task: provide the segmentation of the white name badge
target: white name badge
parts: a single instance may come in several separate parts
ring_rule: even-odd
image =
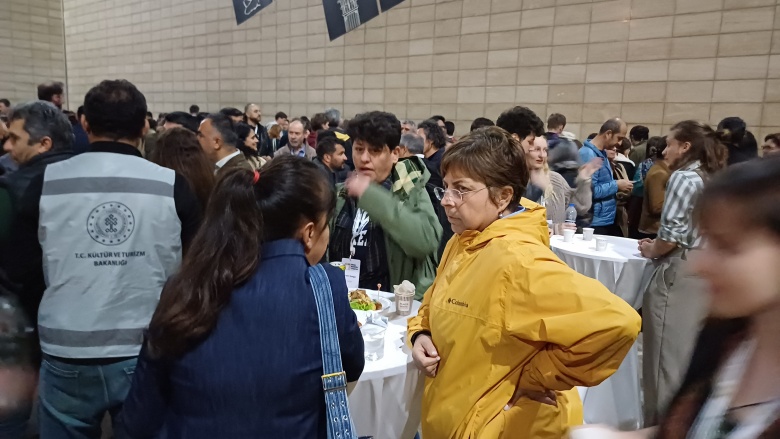
[[[360,272],[360,267],[361,261],[356,259],[342,258],[342,263],[346,265],[345,276],[348,289],[351,291],[359,288]]]

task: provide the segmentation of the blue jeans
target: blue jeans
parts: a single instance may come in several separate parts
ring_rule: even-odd
[[[44,355],[40,373],[39,396],[40,438],[64,439],[101,439],[101,424],[106,412],[110,413],[113,422],[114,438],[122,439],[127,437],[120,415],[124,401],[129,391],[137,360],[133,359],[105,365],[77,365],[61,362]]]

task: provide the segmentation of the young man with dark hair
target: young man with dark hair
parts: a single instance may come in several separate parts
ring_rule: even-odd
[[[764,142],[765,142],[762,146],[762,157],[766,158],[771,155],[775,155],[780,154],[780,133],[776,133],[774,134],[770,134],[765,137]]]
[[[412,157],[399,161],[398,148],[401,136],[401,123],[395,116],[389,113],[375,111],[358,115],[349,122],[348,132],[353,142],[353,154],[357,172],[349,177],[344,185],[337,185],[338,200],[335,214],[331,222],[331,236],[328,256],[331,261],[354,260],[359,261],[359,287],[374,289],[380,284],[384,290],[407,279],[416,286],[416,296],[419,300],[432,283],[437,263],[436,253],[441,237],[441,229],[425,186],[431,175],[418,157]]]
[[[551,149],[555,148],[563,131],[565,128],[567,121],[565,116],[559,113],[553,113],[548,117],[547,126],[547,131],[545,135],[547,139],[548,143],[548,148]]]
[[[227,107],[220,110],[220,113],[227,116],[231,118],[235,125],[243,121],[244,115],[239,109],[231,107]]]
[[[317,142],[316,156],[313,161],[323,172],[335,188],[338,173],[343,170],[346,159],[345,150],[343,144],[338,142],[336,136],[325,136]]]
[[[448,143],[452,143],[454,134],[455,132],[455,126],[454,122],[450,121],[445,121],[445,126]]]
[[[329,108],[325,110],[324,114],[328,121],[328,124],[326,128],[335,133],[340,140],[344,141],[345,145],[347,160],[345,164],[348,170],[354,170],[355,166],[352,157],[353,147],[353,143],[350,137],[344,129],[340,128],[340,125],[342,121],[341,116],[341,112],[335,108]]]
[[[222,114],[210,114],[201,124],[197,134],[201,146],[207,156],[215,165],[215,173],[218,175],[229,169],[236,168],[253,169],[245,157],[237,147],[239,139],[235,131],[235,127],[230,117]]]
[[[44,175],[31,183],[26,193],[36,193],[40,198],[39,208],[31,210],[30,217],[16,218],[19,227],[13,234],[27,240],[10,247],[16,250],[24,248],[33,254],[13,258],[18,261],[12,273],[33,273],[34,283],[45,289],[38,313],[38,326],[43,359],[40,375],[40,437],[100,438],[102,418],[109,412],[116,421],[121,414],[143,338],[165,281],[178,269],[182,256],[200,223],[201,207],[185,179],[174,172],[143,159],[138,147],[146,130],[146,99],[134,85],[124,80],[102,82],[86,94],[82,122],[91,142],[89,152],[47,166]],[[125,437],[121,422],[114,422],[116,436]]]
[[[49,102],[56,106],[58,109],[62,109],[64,90],[64,84],[61,82],[51,81],[38,85],[37,90],[38,99],[40,100]]]
[[[11,104],[9,100],[2,98],[4,99],[0,99],[0,116],[7,116],[9,111],[10,111]]]
[[[631,150],[628,157],[632,162],[638,166],[647,158],[647,142],[649,138],[649,130],[647,126],[637,125],[632,128],[629,134],[629,136],[632,146]]]
[[[441,163],[445,150],[447,140],[435,120],[431,119],[420,123],[417,130],[417,134],[423,138],[424,146],[425,163],[431,174],[429,183],[437,187],[443,187],[443,182],[441,172]]]
[[[446,125],[446,119],[441,115],[434,115],[428,120],[432,120],[436,122],[445,136],[447,136]]]
[[[200,107],[197,105],[191,105],[189,108],[189,112],[192,116],[196,117],[199,115],[200,111]]]
[[[544,134],[544,125],[542,121],[533,111],[528,108],[520,106],[516,106],[502,113],[497,120],[496,125],[510,133],[514,139],[518,141],[527,155],[534,147],[535,138]],[[529,182],[524,197],[535,202],[540,202],[544,192],[541,188]]]
[[[198,133],[199,123],[197,117],[184,112],[179,111],[166,114],[164,120],[163,129],[165,130],[180,127],[186,128],[194,133]]]
[[[491,120],[487,118],[481,117],[476,119],[475,119],[471,125],[470,130],[472,132],[480,128],[486,127],[495,126],[495,123]]]

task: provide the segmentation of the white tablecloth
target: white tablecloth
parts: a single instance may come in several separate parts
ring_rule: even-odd
[[[413,365],[410,351],[404,344],[407,326],[407,320],[419,312],[420,302],[414,302],[412,316],[408,317],[400,317],[395,312],[394,296],[389,293],[380,293],[382,297],[390,299],[392,304],[391,309],[382,312],[390,319],[385,340],[385,356],[379,361],[367,361],[364,371],[356,385],[351,385],[349,397],[350,411],[359,436],[372,436],[376,439],[413,439],[420,425],[421,417],[421,405],[424,383],[424,378]],[[364,321],[363,313],[357,313],[359,320]]]
[[[598,280],[610,290],[638,310],[641,306],[644,292],[652,276],[654,269],[653,263],[639,254],[637,241],[632,239],[596,235],[609,241],[607,251],[600,252],[595,249],[596,241],[583,241],[582,235],[576,235],[571,243],[565,243],[562,236],[551,237],[551,248],[566,264],[579,273]],[[585,422],[589,424],[604,424],[623,429],[638,429],[643,425],[642,400],[640,385],[640,362],[636,343],[629,352],[617,372],[602,384],[586,390],[583,399]]]

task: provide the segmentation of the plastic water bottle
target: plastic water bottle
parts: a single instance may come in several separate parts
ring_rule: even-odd
[[[566,210],[565,215],[566,213],[566,218],[565,222],[568,224],[576,225],[577,213],[577,211],[574,204],[569,204],[569,205]]]

